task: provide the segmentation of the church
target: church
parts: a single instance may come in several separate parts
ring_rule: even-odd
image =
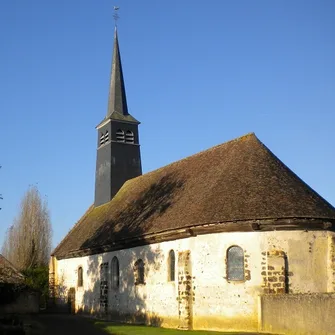
[[[94,202],[54,250],[50,260],[50,291],[53,302],[58,306],[68,306],[73,313],[88,313],[116,321],[140,323],[183,329],[254,331],[266,329],[270,299],[277,299],[276,304],[290,297],[309,294],[330,294],[335,292],[335,208],[314,191],[286,166],[252,133],[232,140],[142,175],[139,135],[139,121],[128,112],[117,30],[115,29],[112,65],[107,115],[97,126],[97,152]]]

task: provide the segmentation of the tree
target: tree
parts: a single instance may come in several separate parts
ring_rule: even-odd
[[[14,220],[13,224],[7,231],[5,240],[2,249],[2,254],[20,270],[25,270],[37,267],[47,266],[51,250],[51,242],[52,232],[50,220],[50,216],[46,201],[42,201],[41,196],[36,186],[30,186],[22,199],[19,214]]]
[[[3,200],[2,194],[0,192],[0,200]],[[0,164],[0,170],[2,166]],[[0,209],[1,211],[1,206]]]

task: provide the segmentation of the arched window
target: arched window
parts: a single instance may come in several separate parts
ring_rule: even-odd
[[[128,130],[127,130],[125,138],[126,143],[134,143],[134,133],[132,131]]]
[[[105,143],[109,141],[109,133],[107,130],[104,137],[104,141]]]
[[[174,250],[170,250],[168,260],[168,281],[175,281],[175,255]]]
[[[231,246],[227,251],[227,279],[233,281],[243,281],[244,279],[244,253],[242,248],[238,246]]]
[[[84,268],[80,267],[78,269],[77,285],[78,287],[82,287],[83,285],[83,269]]]
[[[135,285],[144,284],[145,284],[144,277],[144,263],[142,259],[138,259],[135,263],[134,267],[135,281]]]
[[[119,286],[119,262],[117,256],[113,257],[111,264],[111,284],[112,288],[118,288]]]
[[[103,133],[101,133],[100,140],[100,145],[104,144],[104,138],[105,138]]]
[[[116,138],[117,142],[124,142],[125,140],[125,135],[123,130],[122,129],[118,129],[116,133]]]

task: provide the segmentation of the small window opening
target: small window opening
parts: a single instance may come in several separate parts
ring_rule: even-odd
[[[135,281],[135,285],[144,284],[145,284],[144,277],[144,263],[142,259],[138,259],[135,263],[134,267]]]
[[[134,143],[134,133],[132,131],[128,130],[126,133],[126,138],[125,136],[126,143]]]
[[[125,135],[123,130],[119,129],[118,129],[116,133],[116,138],[117,142],[124,142],[125,140]]]
[[[104,138],[105,138],[103,133],[102,135],[101,133],[100,140],[100,145],[104,144]]]
[[[109,141],[109,133],[107,130],[104,137],[104,141],[105,143]]]
[[[119,262],[117,257],[113,257],[111,264],[111,284],[112,288],[118,288],[119,286]]]
[[[170,250],[168,260],[168,280],[171,281],[175,281],[175,255],[174,250]]]
[[[80,268],[79,266],[78,271],[77,286],[80,287],[84,286],[83,285],[83,270],[81,266]]]
[[[100,310],[104,312],[107,312],[108,306],[108,262],[105,262],[100,264]]]
[[[231,246],[227,251],[227,279],[233,281],[243,281],[244,279],[244,253],[242,248],[238,246]]]

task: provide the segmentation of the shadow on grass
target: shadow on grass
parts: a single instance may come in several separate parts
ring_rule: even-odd
[[[104,330],[107,334],[114,335],[158,335],[162,334],[171,335],[188,335],[186,334],[195,335],[257,335],[257,333],[225,332],[207,331],[203,331],[193,330],[195,331],[183,330],[171,329],[163,328],[148,326],[141,326],[120,324],[109,322],[96,321],[98,322],[94,322],[94,325],[100,329]],[[266,335],[265,333],[261,335]]]

